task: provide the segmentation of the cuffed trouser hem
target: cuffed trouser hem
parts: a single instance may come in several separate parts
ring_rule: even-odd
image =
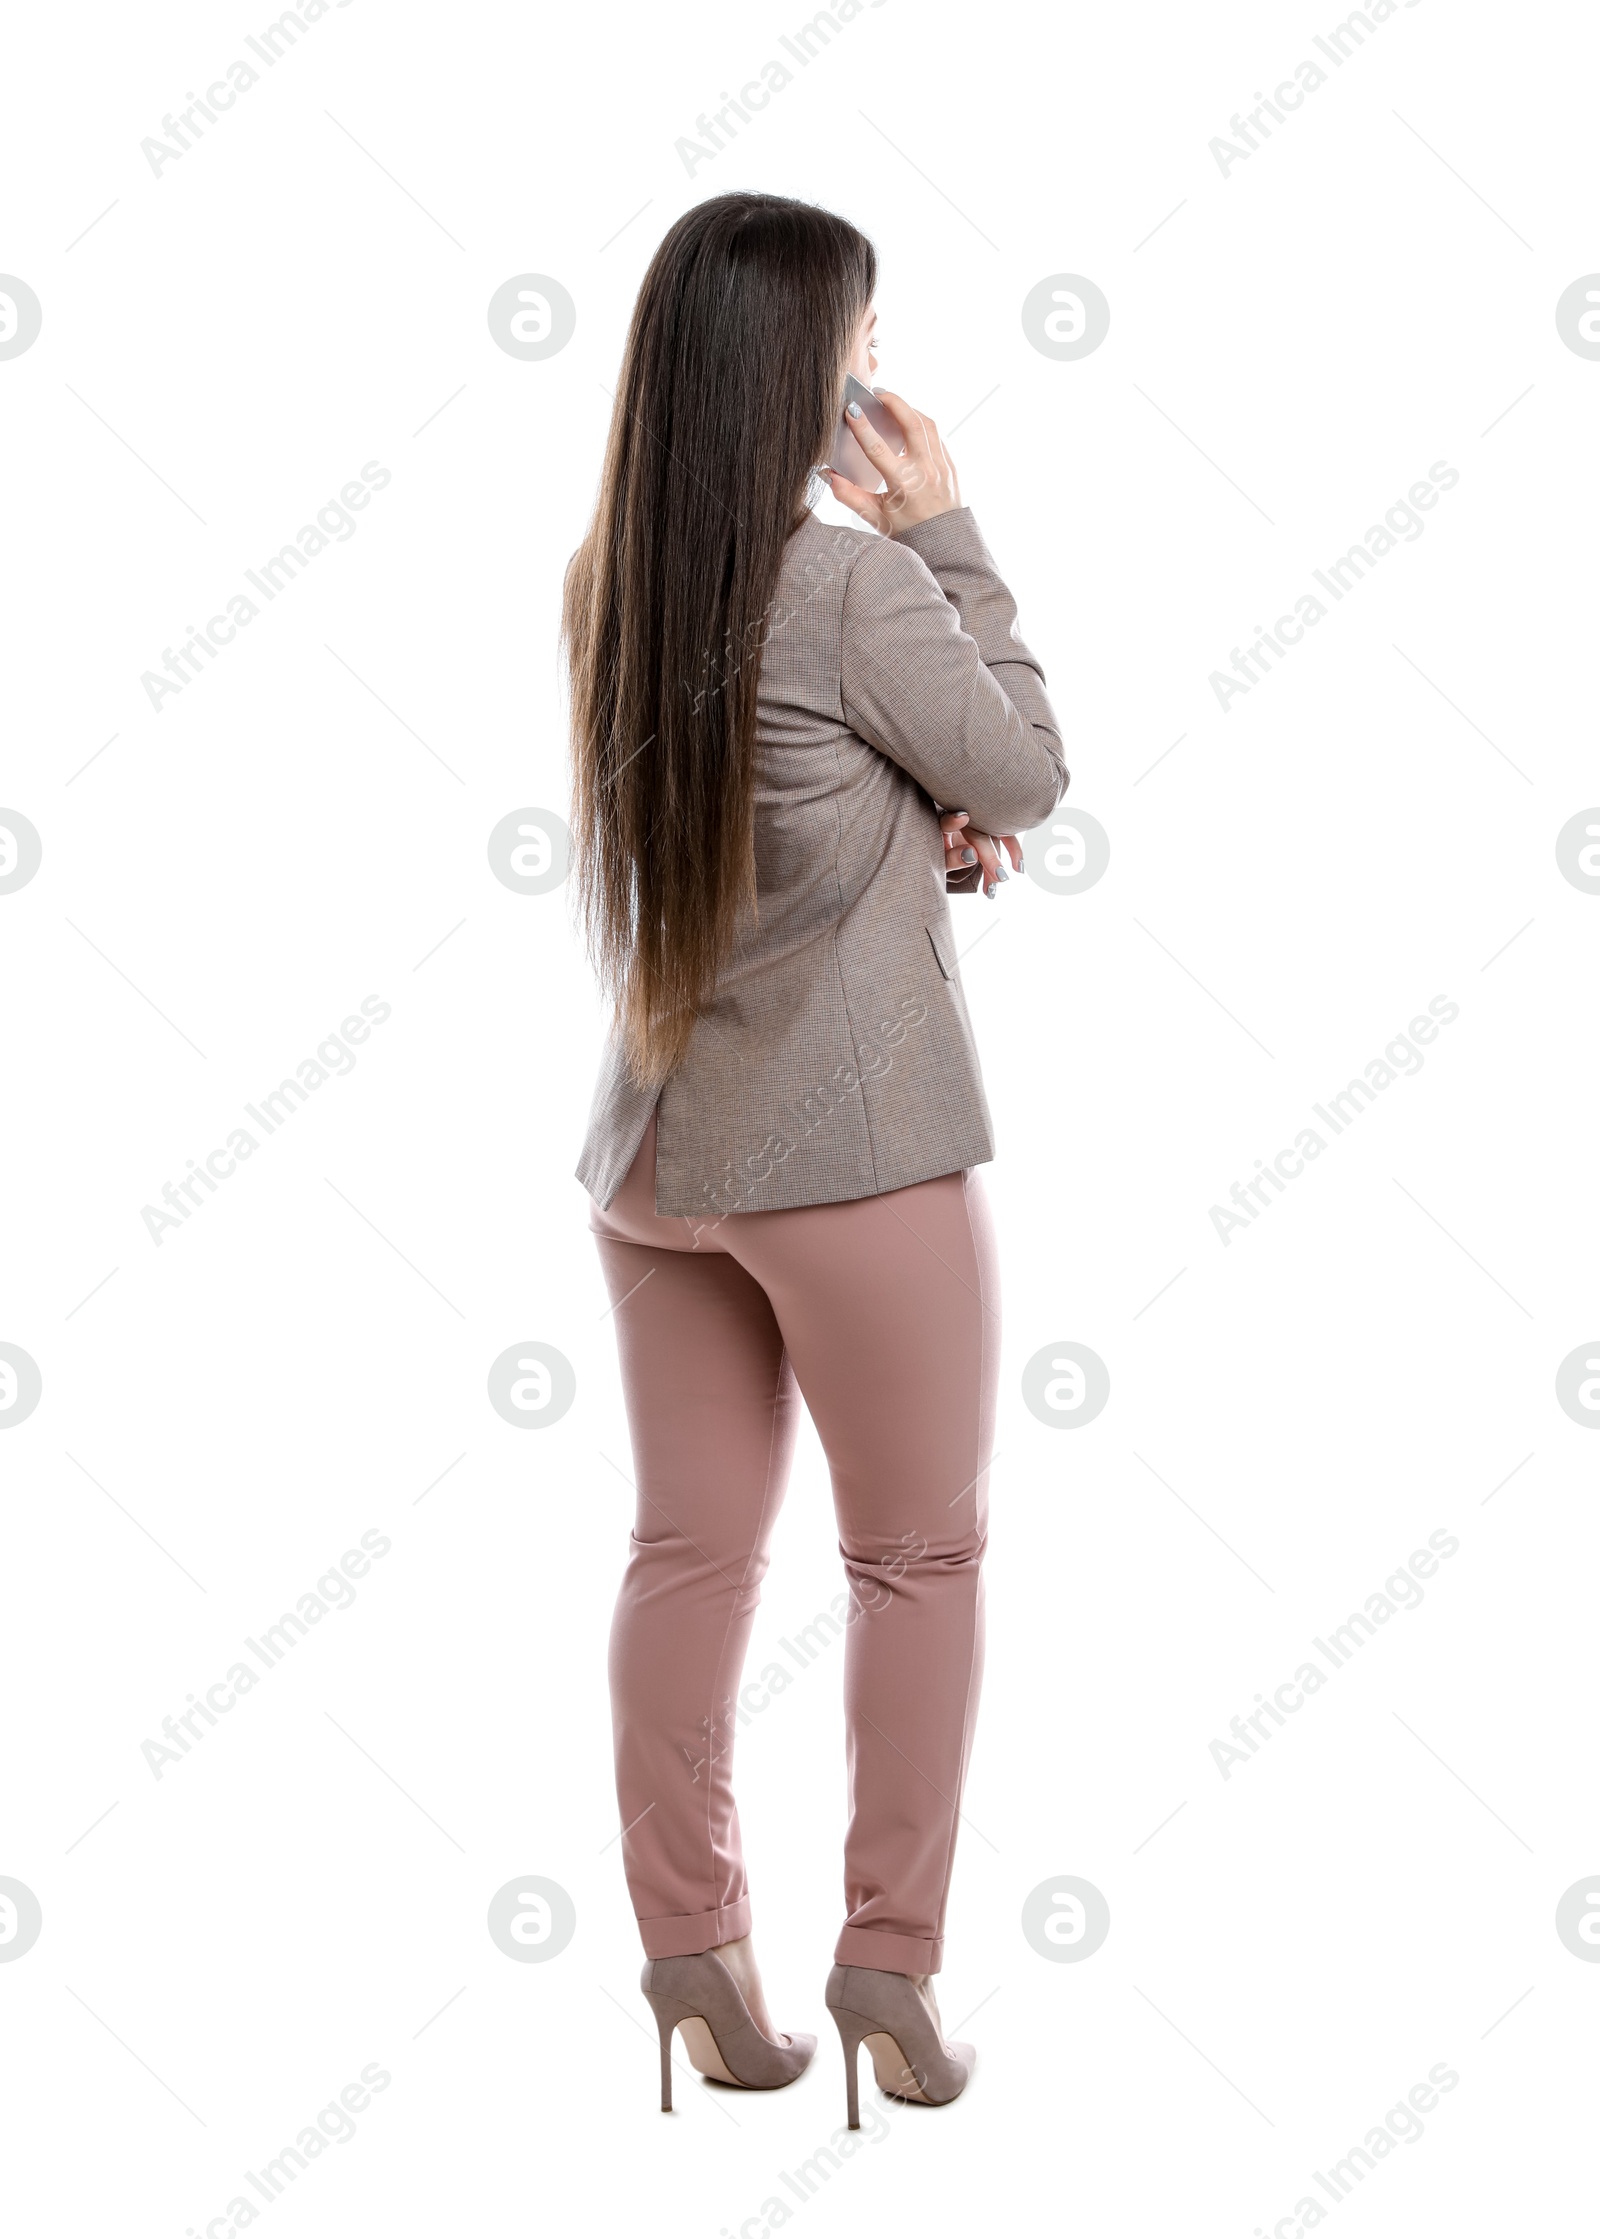
[[[655,1917],[637,1922],[647,1958],[653,1959],[695,1955],[750,1934],[752,1919],[750,1899],[746,1896],[732,1905],[696,1915]]]
[[[898,1935],[888,1932],[847,1927],[840,1932],[834,1956],[837,1963],[911,1975],[936,1973],[942,1969],[943,1937],[923,1938]]]

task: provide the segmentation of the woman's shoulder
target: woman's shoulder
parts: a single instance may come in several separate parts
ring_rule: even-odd
[[[870,531],[847,523],[825,522],[808,509],[792,532],[784,548],[783,567],[786,572],[825,573],[847,576],[868,546],[883,541]]]
[[[857,604],[920,582],[936,593],[939,587],[921,556],[906,543],[858,525],[822,521],[809,511],[787,541],[780,573],[780,590],[807,601],[831,590],[841,603],[854,584]]]

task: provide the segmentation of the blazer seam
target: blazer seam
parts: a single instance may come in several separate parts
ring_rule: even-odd
[[[834,798],[836,829],[834,871],[837,896],[841,915],[846,907],[842,880],[841,865],[843,830],[842,807],[845,781],[839,750],[839,743],[836,738],[833,744],[837,782]]]
[[[880,1190],[879,1170],[865,1080],[859,1070],[859,1048],[850,999],[838,946],[838,926],[845,906],[841,874],[843,773],[837,738],[833,748],[839,784],[835,797],[836,830],[835,879],[842,914],[831,930],[831,952],[851,1040],[852,1063],[861,1087],[861,1108],[875,1195]],[[839,650],[837,691],[840,726],[856,735],[845,714],[843,694],[845,611],[854,574],[865,545],[858,546],[851,555],[841,595],[839,614]]]
[[[868,541],[864,538],[852,553],[845,569],[839,609],[839,650],[837,692],[840,724],[857,737],[861,736],[850,722],[844,699],[845,642],[848,627],[848,609],[855,576],[866,556],[879,547],[892,551],[897,549],[917,563],[951,604],[928,563],[908,544],[896,546],[896,540],[886,536],[878,536]],[[880,669],[887,666],[867,649],[863,648]],[[896,560],[889,564],[896,568],[900,563]],[[872,751],[882,753],[882,749],[874,747]]]
[[[879,1171],[865,1080],[857,1062],[860,1053],[846,980],[838,948],[838,929],[836,925],[831,932],[830,947],[851,1038],[852,1062],[861,1090],[861,1108],[874,1187],[872,1194],[880,1194]]]

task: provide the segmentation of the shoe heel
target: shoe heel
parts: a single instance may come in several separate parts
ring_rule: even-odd
[[[824,1998],[839,2030],[846,2054],[850,2128],[858,2127],[857,2052],[863,2038],[871,2053],[885,2053],[892,2044],[899,2064],[893,2080],[887,2080],[887,2059],[883,2068],[874,2060],[875,2077],[888,2098],[939,2106],[961,2096],[977,2058],[971,2045],[946,2043],[914,1980],[892,1970],[878,1970],[835,1964]]]
[[[859,2131],[859,2051],[862,2040],[871,2030],[872,2024],[858,2016],[830,2008],[839,2031],[844,2057],[847,2092],[847,2128],[852,2131]]]
[[[714,1951],[645,1962],[640,1987],[656,2018],[660,2046],[661,2110],[672,2112],[671,2046],[674,2029],[694,2022],[699,2026],[684,2046],[692,2064],[718,2081],[753,2090],[777,2089],[793,2082],[804,2072],[815,2050],[816,2038],[802,2033],[772,2039],[757,2027],[732,1976]]]
[[[661,2112],[673,2112],[671,2053],[673,2033],[685,2010],[679,2001],[646,1990],[646,1996],[657,2022],[660,2052],[660,2070]]]

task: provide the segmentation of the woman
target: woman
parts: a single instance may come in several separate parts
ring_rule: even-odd
[[[826,469],[833,491],[867,526],[829,529],[806,509],[839,424],[846,374],[874,372],[875,253],[861,233],[829,212],[762,194],[728,194],[691,209],[666,235],[643,281],[626,347],[596,513],[567,578],[563,625],[572,685],[577,891],[585,932],[616,1016],[579,1167],[612,1300],[637,1472],[638,1512],[612,1634],[611,1679],[624,1865],[647,1956],[642,1987],[658,2019],[664,2109],[674,2027],[701,2073],[756,2089],[793,2081],[816,2041],[774,2031],[762,1995],[730,1776],[733,1705],[803,1396],[829,1460],[851,1606],[844,1684],[851,1809],[845,1848],[846,1913],[826,1994],[846,2051],[849,2123],[857,2125],[857,2046],[866,2039],[884,2090],[941,2104],[963,2089],[974,2054],[944,2040],[933,1990],[982,1662],[981,1576],[999,1337],[995,1252],[976,1167],[993,1156],[990,1123],[958,972],[946,890],[997,889],[1010,836],[1046,820],[1068,781],[1042,678],[932,422],[885,392],[907,447],[897,456],[853,406],[849,422],[882,492]]]

